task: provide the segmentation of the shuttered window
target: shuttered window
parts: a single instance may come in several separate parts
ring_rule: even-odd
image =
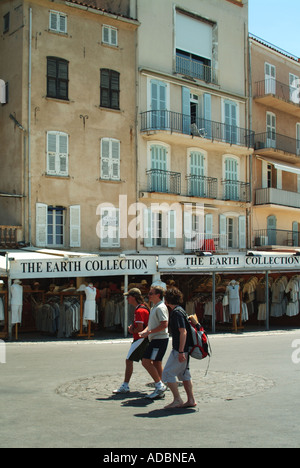
[[[69,247],[80,247],[81,243],[81,223],[80,206],[76,205],[70,206],[69,209],[62,206],[53,206],[41,203],[36,203],[36,244],[38,247],[55,246],[60,247],[66,245],[67,241],[65,238],[66,234],[66,220],[69,220],[69,230],[70,234],[69,243]]]
[[[51,175],[68,176],[68,135],[64,133],[60,132],[53,132],[51,131],[47,133],[47,174]]]
[[[115,139],[103,138],[101,141],[101,179],[110,180],[120,180],[120,141]]]
[[[107,69],[100,69],[100,106],[106,108],[119,109],[120,81],[120,74],[115,71]]]
[[[68,63],[66,60],[54,57],[47,57],[47,97],[50,97],[59,99],[68,100]]]
[[[117,29],[107,25],[103,25],[102,30],[102,42],[105,44],[113,46],[117,46],[118,44],[118,33]]]
[[[100,233],[100,247],[105,248],[115,248],[120,247],[120,211],[118,208],[110,207],[101,208]]]
[[[53,32],[62,33],[66,34],[67,32],[67,17],[65,14],[55,11],[50,11],[49,20],[49,30]]]

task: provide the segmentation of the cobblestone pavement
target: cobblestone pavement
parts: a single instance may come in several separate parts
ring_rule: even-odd
[[[257,394],[272,388],[275,384],[272,380],[259,376],[248,374],[225,372],[208,371],[207,376],[201,371],[193,377],[194,393],[198,404],[208,403],[219,400],[229,401]],[[102,375],[79,379],[62,384],[56,389],[56,393],[64,397],[75,399],[94,401],[104,398],[110,398],[117,401],[136,396],[143,397],[152,391],[153,384],[148,382],[147,376],[144,371],[136,371],[132,378],[130,386],[132,390],[131,394],[112,395],[112,388],[118,388],[123,378],[123,374],[106,375]]]

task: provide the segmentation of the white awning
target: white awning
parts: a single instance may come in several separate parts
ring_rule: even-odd
[[[259,156],[258,155],[258,159],[260,159],[267,162],[267,163],[272,164],[275,168],[279,170],[296,174],[300,175],[300,168],[295,166],[291,164],[281,162],[270,158],[266,158]]]

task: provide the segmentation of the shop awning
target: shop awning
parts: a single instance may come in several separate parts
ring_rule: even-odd
[[[258,159],[262,160],[268,163],[273,165],[276,169],[300,175],[300,168],[295,166],[291,164],[281,162],[270,158],[266,158],[259,156]]]

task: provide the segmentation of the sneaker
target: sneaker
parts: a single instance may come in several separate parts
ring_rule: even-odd
[[[168,388],[164,385],[160,386],[162,387],[156,388],[154,392],[147,396],[147,398],[151,399],[164,398],[165,395],[164,394],[167,389]]]
[[[125,393],[129,393],[130,391],[129,386],[124,384],[124,382],[119,388],[113,391],[114,394]]]

